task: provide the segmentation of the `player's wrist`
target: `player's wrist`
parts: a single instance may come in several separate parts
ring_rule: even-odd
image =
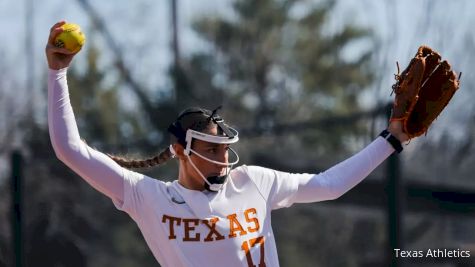
[[[400,140],[389,131],[390,130],[385,129],[378,135],[380,136],[386,140],[398,153],[402,152],[403,148]]]
[[[391,122],[387,129],[390,133],[402,143],[407,141],[409,140],[409,136],[405,133],[404,132],[402,128],[402,122],[397,120],[393,120],[395,121],[391,121]]]

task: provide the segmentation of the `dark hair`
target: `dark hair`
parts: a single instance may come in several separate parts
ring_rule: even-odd
[[[219,108],[212,111],[197,107],[192,107],[186,109],[179,114],[173,125],[180,127],[183,132],[185,132],[189,129],[202,132],[206,132],[206,130],[210,130],[214,123],[209,119],[215,114]],[[149,168],[163,163],[173,157],[173,155],[168,146],[157,155],[151,158],[139,160],[134,160],[108,154],[108,156],[121,166],[129,169],[140,168]],[[177,136],[171,133],[171,143],[175,143],[179,141]]]

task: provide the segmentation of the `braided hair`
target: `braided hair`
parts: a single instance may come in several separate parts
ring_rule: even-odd
[[[148,168],[156,166],[166,162],[169,159],[173,157],[173,155],[170,150],[168,146],[166,149],[165,149],[157,155],[151,158],[139,160],[128,159],[124,157],[116,156],[108,154],[108,156],[121,166],[126,168],[129,169]]]
[[[220,107],[212,111],[205,109],[196,107],[192,107],[181,112],[175,122],[176,125],[180,125],[183,131],[190,129],[201,132],[205,132],[210,131],[214,124],[210,119],[217,111]],[[174,156],[169,147],[167,147],[157,155],[147,159],[135,160],[108,154],[109,157],[121,166],[129,169],[146,168],[150,168],[164,163]],[[177,137],[171,134],[171,144],[178,142]]]

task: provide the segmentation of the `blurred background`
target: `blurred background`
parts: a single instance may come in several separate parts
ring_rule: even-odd
[[[338,200],[311,204],[301,204],[273,212],[273,224],[281,266],[474,266],[475,252],[475,120],[473,63],[475,59],[474,1],[422,0],[418,1],[334,0],[138,0],[134,1],[48,0],[0,0],[0,266],[158,266],[134,222],[125,214],[115,209],[111,201],[93,189],[57,159],[52,149],[47,131],[46,88],[47,67],[44,50],[50,27],[61,19],[80,24],[87,38],[86,45],[76,57],[68,74],[71,97],[81,135],[90,145],[104,152],[132,157],[150,157],[168,145],[167,127],[184,107],[199,106],[211,109],[223,104],[222,114],[230,124],[239,129],[242,140],[236,147],[244,164],[260,165],[284,171],[318,173],[349,157],[371,142],[387,124],[388,105],[392,100],[391,89],[397,69],[396,61],[403,69],[421,44],[429,45],[449,60],[456,72],[463,72],[460,88],[447,108],[424,136],[410,142],[402,154],[390,158],[362,183]],[[471,251],[471,258],[427,258],[403,260],[395,257],[394,248],[409,250],[446,249]],[[171,181],[177,178],[177,162],[170,162],[162,167],[139,171],[160,180]]]

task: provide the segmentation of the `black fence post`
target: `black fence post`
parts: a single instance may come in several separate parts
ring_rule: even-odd
[[[403,184],[401,180],[400,160],[397,152],[394,152],[389,158],[387,164],[387,183],[388,205],[387,217],[388,223],[387,227],[388,231],[388,240],[389,248],[388,254],[389,266],[394,267],[401,267],[402,266],[401,258],[396,256],[397,249],[403,250],[404,245],[403,240],[404,231],[403,220],[403,200],[404,196],[403,191]],[[390,118],[392,109],[392,105],[389,105],[387,109],[387,118]]]
[[[12,212],[12,240],[14,256],[13,259],[14,265],[12,266],[19,267],[23,267],[23,255],[24,251],[23,240],[23,192],[22,169],[22,161],[23,161],[21,153],[18,151],[13,151],[11,155],[11,182]]]

